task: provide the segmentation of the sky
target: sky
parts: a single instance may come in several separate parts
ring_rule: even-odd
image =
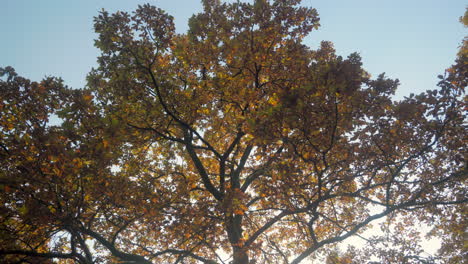
[[[436,88],[437,76],[453,63],[458,48],[467,31],[458,21],[468,4],[463,0],[303,0],[302,5],[316,7],[321,18],[321,27],[306,38],[306,44],[313,48],[317,48],[321,40],[328,40],[334,43],[338,54],[345,56],[353,52],[361,53],[365,68],[373,77],[385,71],[389,77],[400,79],[401,86],[397,93],[397,97]],[[175,17],[176,30],[180,33],[187,32],[187,18],[201,10],[201,2],[196,0],[85,0],[75,1],[53,0],[0,0],[0,37],[0,67],[11,66],[22,76],[37,81],[47,76],[55,76],[63,78],[66,84],[77,89],[86,86],[86,75],[95,65],[99,52],[94,46],[95,35],[93,28],[93,18],[103,8],[111,12],[120,11],[132,11],[140,4],[149,3],[165,10]]]

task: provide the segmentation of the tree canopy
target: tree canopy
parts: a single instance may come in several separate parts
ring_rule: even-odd
[[[373,79],[363,68],[359,54],[354,53],[345,58],[337,55],[331,42],[323,42],[317,50],[303,44],[304,37],[320,26],[316,9],[300,6],[300,0],[257,0],[252,3],[223,3],[218,0],[203,0],[204,10],[189,20],[189,31],[185,34],[176,34],[172,17],[160,9],[149,5],[139,6],[134,13],[101,11],[95,19],[96,45],[101,51],[97,68],[90,71],[87,88],[69,89],[57,78],[47,78],[40,82],[33,82],[17,75],[12,67],[1,68],[0,93],[0,260],[5,263],[262,263],[298,263],[326,256],[326,263],[361,263],[376,258],[385,263],[422,263],[414,224],[425,222],[435,227],[432,235],[444,238],[441,250],[444,263],[460,263],[467,260],[466,247],[466,120],[467,48],[465,40],[454,65],[441,77],[437,89],[395,101],[392,97],[399,83],[382,74]],[[377,246],[383,240],[369,238],[373,248],[342,253],[333,248],[336,243],[363,232],[376,219],[386,219],[390,246]]]

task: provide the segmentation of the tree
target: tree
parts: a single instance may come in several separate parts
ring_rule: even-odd
[[[336,55],[331,43],[323,42],[318,50],[312,50],[302,43],[303,38],[320,25],[316,9],[299,6],[300,0],[256,0],[253,4],[237,2],[228,4],[215,0],[203,0],[204,10],[190,19],[188,34],[175,34],[171,15],[150,5],[141,6],[133,13],[103,11],[95,18],[96,46],[102,50],[98,68],[90,71],[87,89],[74,90],[64,86],[60,79],[48,78],[38,83],[19,77],[10,66],[2,70],[0,111],[1,183],[0,255],[6,263],[50,263],[59,259],[64,263],[219,263],[229,255],[231,263],[299,263],[309,257],[314,260],[319,252],[331,251],[327,261],[349,263],[354,254],[339,256],[333,245],[365,230],[374,220],[386,217],[396,225],[402,220],[416,222],[441,217],[443,226],[453,221],[443,216],[466,207],[466,163],[465,128],[466,46],[462,47],[457,63],[442,78],[438,89],[396,101],[391,100],[399,81],[386,78],[383,73],[373,80],[363,68],[358,53],[344,58]],[[47,121],[54,115],[61,119],[54,124]]]

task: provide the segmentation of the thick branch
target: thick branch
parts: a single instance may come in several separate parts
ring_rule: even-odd
[[[270,166],[274,159],[274,157],[271,157],[266,163],[265,165],[264,165],[259,169],[255,171],[246,178],[241,188],[241,190],[245,192],[252,182],[254,181],[264,173],[265,173],[268,167]],[[282,146],[276,151],[275,156],[279,154],[283,151],[283,146]]]
[[[253,148],[253,146],[252,145],[248,145],[245,150],[236,169],[232,172],[230,176],[231,178],[231,184],[233,188],[238,188],[240,187],[240,183],[239,178],[241,173],[244,168],[247,161]]]
[[[123,252],[119,250],[109,241],[99,234],[89,229],[81,229],[80,231],[94,238],[95,239],[110,251],[112,255],[124,261],[131,261],[143,264],[151,264],[151,262],[147,260],[142,256],[126,253]]]
[[[165,101],[163,100],[159,85],[154,74],[150,68],[143,67],[147,69],[150,76],[153,84],[156,90],[156,94],[159,101],[165,112],[170,116],[183,127],[187,129],[191,132],[195,134],[207,147],[211,151],[219,158],[221,158],[221,156],[201,135],[188,124],[179,118],[173,113],[169,109]]]
[[[381,213],[369,217],[365,220],[357,225],[349,231],[343,235],[330,238],[319,242],[310,247],[292,261],[291,264],[297,264],[299,263],[315,251],[325,245],[334,243],[342,241],[347,238],[356,233],[364,226],[368,224],[372,221],[380,218],[387,215],[393,211],[397,209],[398,208],[389,208]]]
[[[52,259],[52,258],[67,259],[81,259],[82,256],[80,256],[76,253],[69,253],[51,252],[41,253],[33,251],[21,250],[0,250],[0,255],[19,255],[31,257],[36,257]]]
[[[164,254],[165,254],[184,255],[192,258],[207,264],[216,263],[212,261],[202,257],[195,254],[190,251],[186,250],[170,249],[168,249],[154,254],[153,253],[152,257],[157,257]]]
[[[260,235],[272,226],[279,221],[284,217],[291,214],[296,213],[294,212],[287,211],[285,210],[271,219],[260,228],[253,234],[249,238],[245,243],[246,248],[247,247],[251,245]]]
[[[187,151],[191,158],[197,170],[201,177],[205,187],[217,200],[222,200],[223,196],[223,194],[213,185],[205,168],[195,151],[191,143],[192,139],[192,138],[189,132],[186,132],[185,139],[185,144]]]
[[[219,179],[221,191],[221,193],[224,193],[225,174],[226,166],[226,161],[234,149],[239,143],[241,139],[244,134],[243,132],[239,130],[235,138],[228,148],[223,154],[219,162],[220,164],[220,170]]]

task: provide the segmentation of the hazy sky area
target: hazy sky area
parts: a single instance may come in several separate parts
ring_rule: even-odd
[[[318,31],[311,32],[305,43],[314,48],[323,40],[333,41],[339,55],[345,56],[352,52],[357,51],[362,55],[365,68],[374,76],[382,72],[393,78],[399,78],[402,84],[401,88],[397,94],[401,96],[434,88],[437,81],[437,75],[441,74],[453,63],[457,49],[467,31],[458,21],[468,3],[463,0],[303,0],[303,5],[315,7],[319,12],[322,25]],[[111,12],[119,10],[128,11],[134,10],[138,4],[149,3],[160,7],[175,17],[176,28],[179,33],[187,32],[187,20],[192,14],[201,10],[201,3],[196,0],[96,0],[0,0],[0,68],[9,65],[14,67],[18,73],[33,80],[39,80],[48,75],[62,77],[67,85],[77,88],[84,87],[86,75],[95,64],[99,52],[94,46],[93,17],[103,8]]]

